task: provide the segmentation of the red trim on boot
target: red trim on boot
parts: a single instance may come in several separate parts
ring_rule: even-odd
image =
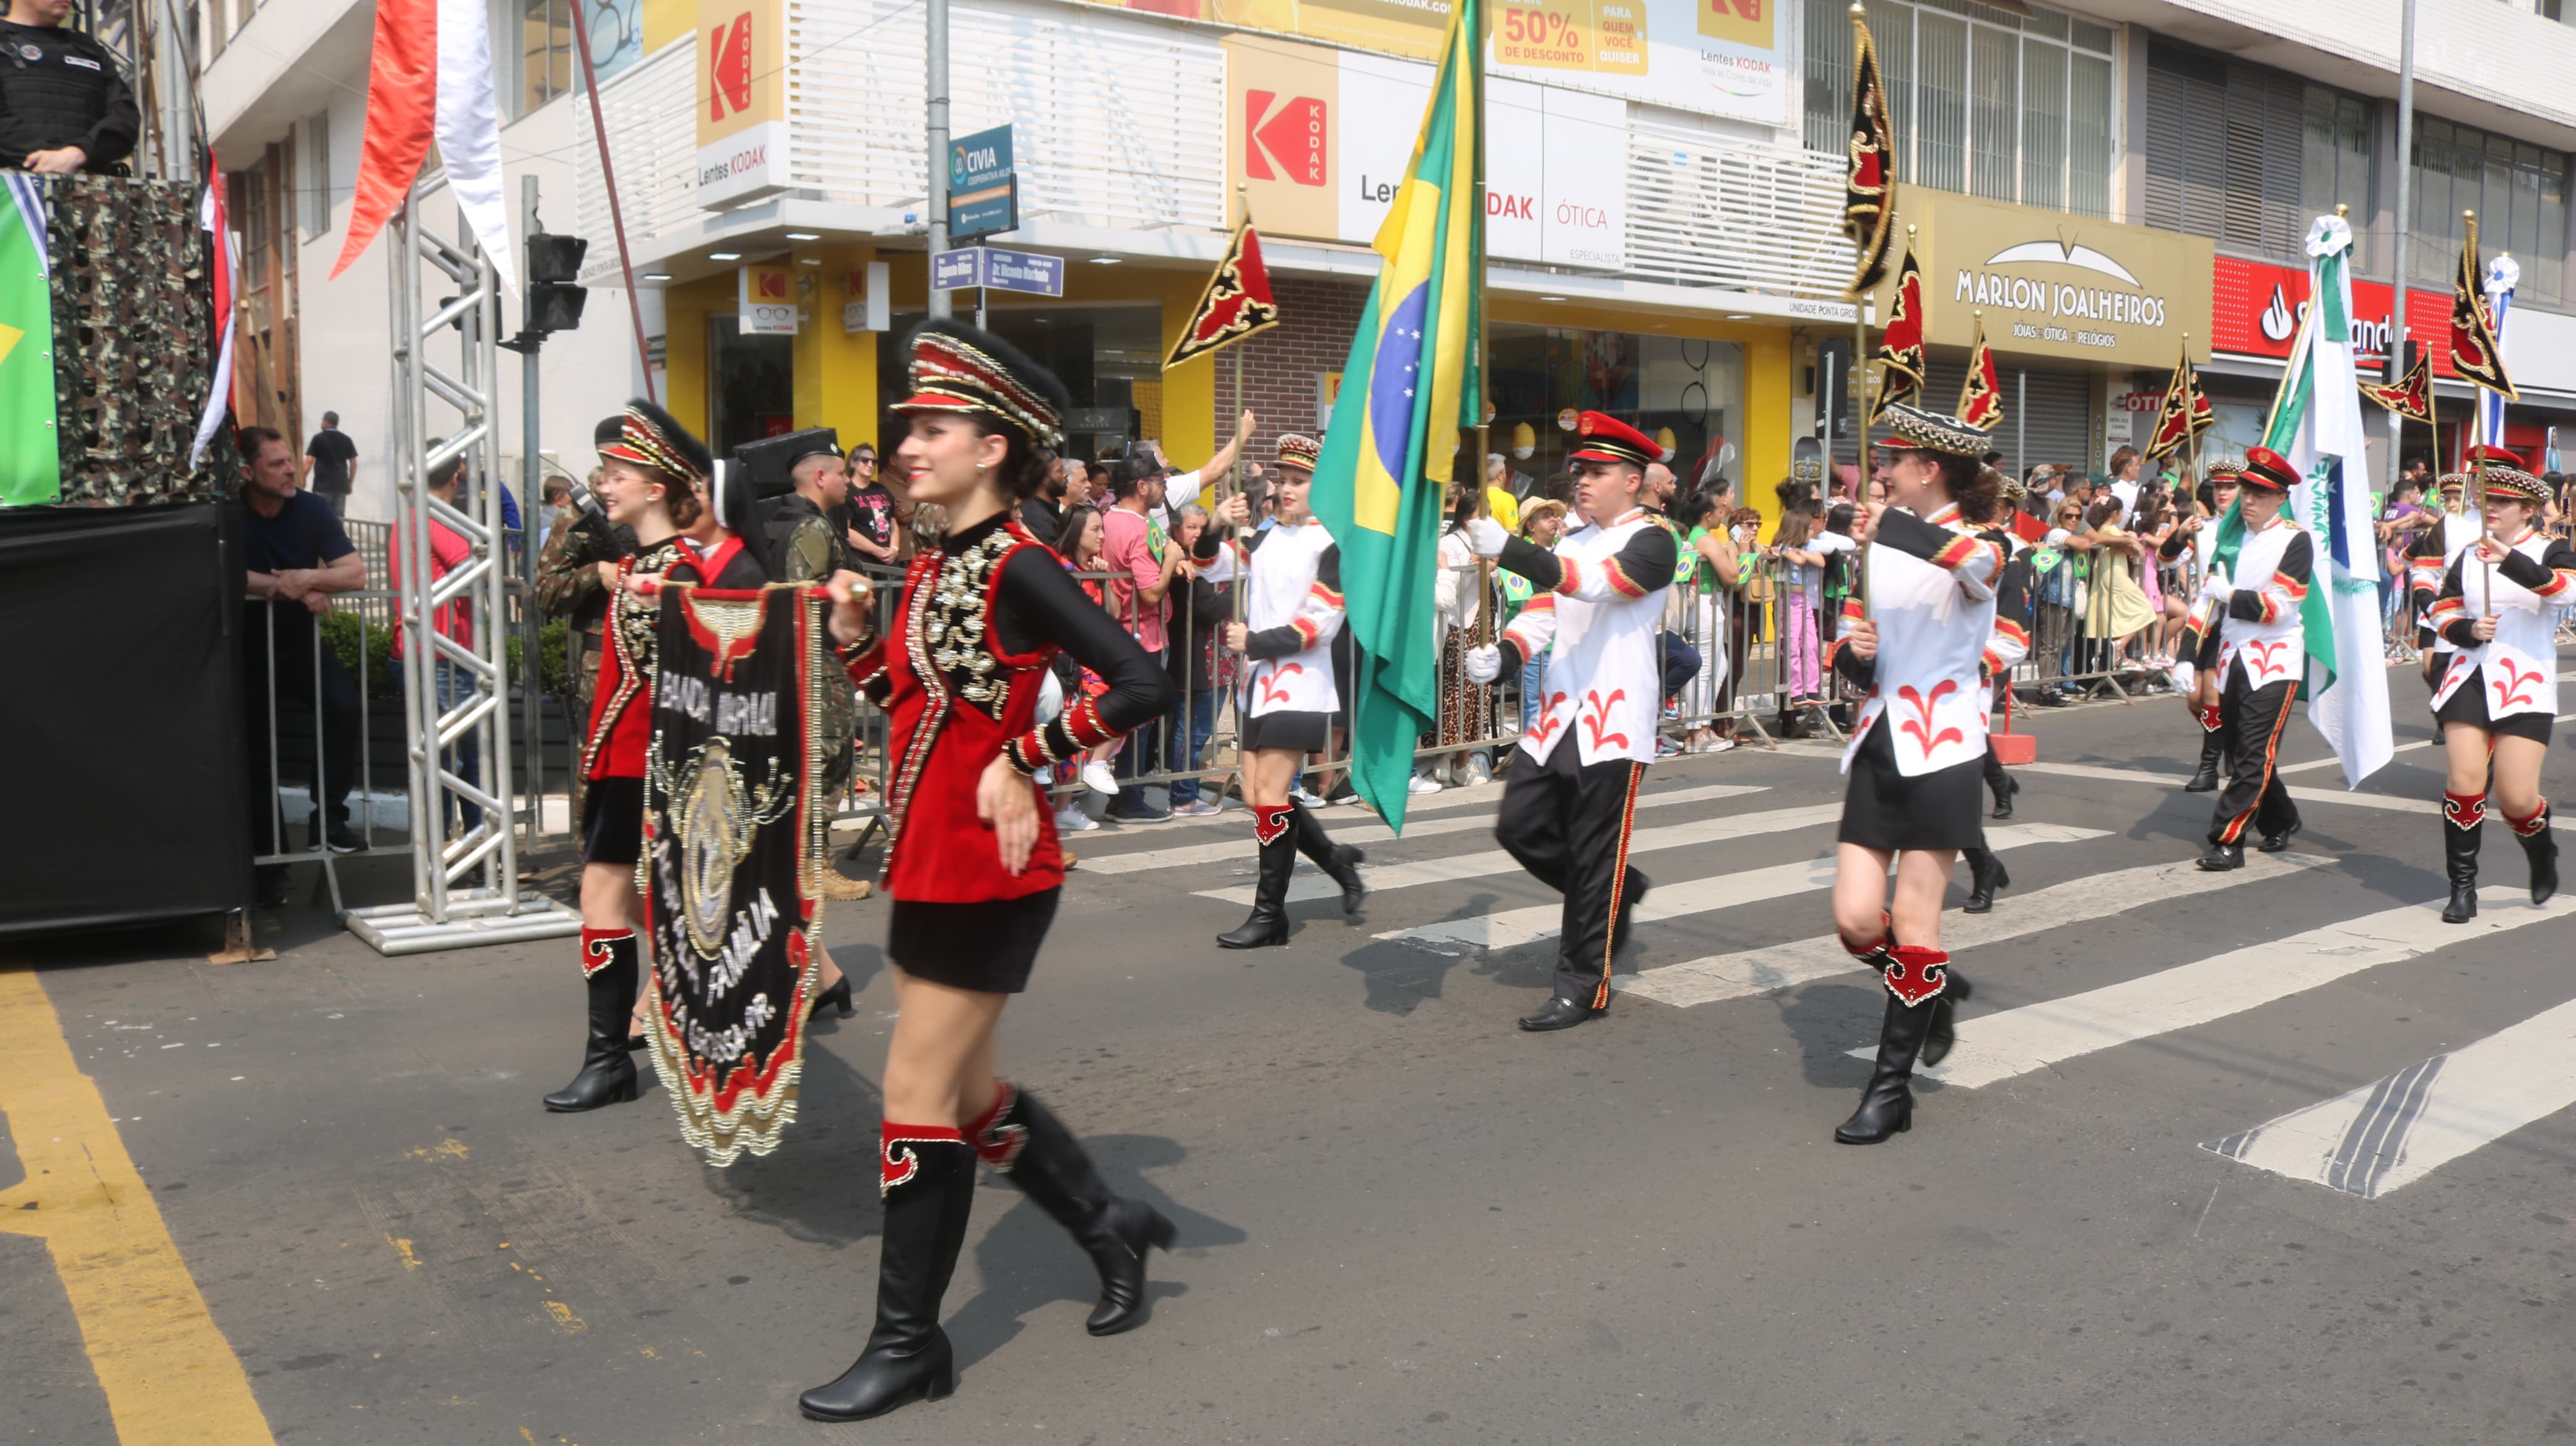
[[[1267,846],[1285,834],[1293,825],[1293,805],[1255,805],[1252,809],[1255,837],[1260,845]]]
[[[2537,805],[2533,813],[2523,818],[2517,818],[2508,811],[2498,810],[2499,814],[2517,836],[2528,838],[2538,836],[2549,831],[2550,811],[2547,801],[2543,798]]]
[[[963,1133],[984,1163],[1008,1172],[1027,1141],[1029,1132],[1024,1124],[999,1124],[1011,1111],[1017,1100],[1016,1087],[1006,1080],[996,1080],[997,1090],[992,1106],[968,1123]]]
[[[1880,936],[1874,941],[1865,945],[1854,944],[1848,937],[1838,937],[1846,951],[1860,964],[1883,972],[1888,962],[1888,951],[1895,947],[1892,929],[1892,917],[1882,910]]]
[[[2199,710],[2197,716],[2203,732],[2216,732],[2223,726],[2223,716],[2219,705],[2211,704]]]
[[[1951,956],[1939,949],[1900,945],[1891,950],[1891,961],[1884,975],[1889,990],[1909,1007],[1919,1006],[1939,995],[1948,982],[1947,967]]]
[[[595,929],[585,925],[580,930],[583,978],[587,979],[614,960],[614,951],[607,946],[613,941],[621,939],[634,939],[633,928]]]
[[[912,1180],[918,1173],[920,1162],[914,1150],[897,1148],[904,1143],[965,1143],[965,1137],[954,1127],[902,1125],[889,1120],[881,1125],[881,1195]]]
[[[2458,828],[2467,829],[2480,826],[2485,819],[2487,794],[2462,795],[2445,791],[2443,798],[2443,810],[2446,822]],[[2545,804],[2541,812],[2546,813]]]

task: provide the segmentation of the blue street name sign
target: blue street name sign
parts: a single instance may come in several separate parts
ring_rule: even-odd
[[[953,240],[968,241],[1017,228],[1015,177],[1011,126],[1005,125],[951,141],[949,183],[949,233]]]
[[[988,247],[965,247],[940,254],[934,261],[932,283],[935,290],[950,291],[977,287],[1053,297],[1064,295],[1064,259],[1058,256]]]

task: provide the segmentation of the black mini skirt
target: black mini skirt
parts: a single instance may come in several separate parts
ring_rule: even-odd
[[[2541,709],[2507,715],[2499,721],[2491,717],[2485,699],[2484,678],[2480,676],[2464,681],[2434,713],[2438,725],[2457,723],[2478,728],[2494,736],[2525,738],[2546,745],[2552,740],[2554,715]]]
[[[1006,994],[1023,992],[1057,909],[1061,889],[1050,889],[1016,898],[968,903],[933,903],[896,899],[891,902],[887,958],[906,974],[957,989]]]
[[[1889,719],[1882,713],[1862,742],[1849,770],[1845,805],[1837,840],[1877,850],[1955,850],[1983,846],[1983,757],[1910,778],[1900,772],[1892,750]]]
[[[1330,728],[1335,721],[1335,715],[1324,711],[1292,710],[1281,709],[1248,717],[1243,722],[1240,745],[1244,750],[1272,749],[1319,753],[1327,747]]]
[[[639,862],[644,810],[642,777],[611,777],[586,781],[582,824],[583,862],[630,866]]]

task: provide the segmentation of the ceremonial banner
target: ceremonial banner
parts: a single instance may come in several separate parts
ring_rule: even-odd
[[[1990,431],[2001,424],[2004,416],[2001,387],[1993,354],[1986,340],[1980,315],[1977,321],[1969,368],[1963,382],[1957,413],[1959,419],[1965,426]]]
[[[1900,265],[1893,302],[1873,357],[1880,369],[1879,388],[1867,419],[1873,426],[1889,404],[1901,402],[1919,402],[1927,365],[1923,333],[1924,319],[1921,274],[1910,241]]]
[[[1201,356],[1211,355],[1240,340],[1277,324],[1281,319],[1261,253],[1259,238],[1247,218],[1238,228],[1167,360],[1166,369]]]
[[[2397,382],[2385,384],[2361,382],[2360,391],[2378,405],[2409,420],[2428,425],[2433,422],[2430,374],[2430,352],[2418,351],[2413,362]]]
[[[1314,477],[1311,508],[1339,546],[1347,615],[1358,649],[1352,742],[1354,786],[1395,830],[1402,830],[1416,740],[1435,715],[1439,642],[1431,625],[1438,536],[1462,431],[1482,419],[1481,355],[1483,230],[1479,192],[1482,7],[1478,0],[1459,0],[1451,11],[1443,61],[1406,173],[1374,247],[1383,260],[1345,362],[1343,395],[1358,400],[1335,406]]]
[[[0,506],[52,503],[61,496],[61,471],[56,428],[56,394],[46,211],[40,184],[33,176],[13,174],[0,178]]]
[[[2460,376],[2514,400],[2519,398],[2505,371],[2493,311],[2484,291],[2484,268],[2480,263],[2477,225],[2473,212],[2465,216],[2465,232],[2455,284],[2449,347],[2453,367]]]
[[[2183,353],[2178,359],[2161,406],[2156,426],[2144,455],[2155,461],[2184,448],[2192,438],[2214,426],[2214,412],[2197,379],[2196,370],[2190,366],[2186,335]]]
[[[1894,139],[1882,74],[1871,35],[1865,20],[1856,12],[1850,21],[1854,39],[1854,109],[1848,146],[1844,231],[1857,250],[1855,270],[1845,289],[1856,302],[1883,280],[1895,221]]]
[[[683,1138],[716,1166],[773,1150],[794,1113],[820,912],[811,882],[826,858],[813,794],[827,740],[818,724],[823,690],[838,672],[826,652],[818,590],[780,586],[754,591],[718,591],[675,586],[662,591],[645,802],[644,888],[653,964],[648,991],[648,1035],[654,1064],[675,1105]]]

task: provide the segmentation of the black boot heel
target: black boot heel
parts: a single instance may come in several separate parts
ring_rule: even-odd
[[[808,1021],[820,1017],[827,1006],[837,1006],[836,1017],[844,1019],[852,1017],[854,1013],[853,997],[849,979],[845,976],[828,989],[815,996],[809,1008]]]
[[[1117,1334],[1145,1323],[1149,1313],[1146,1297],[1148,1251],[1154,1247],[1169,1250],[1177,1235],[1172,1222],[1146,1203],[1114,1196],[1073,1134],[1051,1111],[1023,1090],[1013,1087],[1012,1096],[978,1136],[980,1142],[1007,1138],[1014,1129],[1024,1132],[1024,1140],[1005,1168],[1011,1181],[1072,1236],[1094,1263],[1100,1282],[1100,1299],[1085,1324],[1095,1337]]]

